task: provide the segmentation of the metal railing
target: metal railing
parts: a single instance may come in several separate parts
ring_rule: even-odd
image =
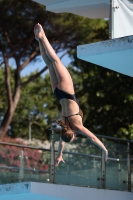
[[[108,136],[100,135],[96,135],[97,137],[102,139],[104,143],[104,139],[110,140],[112,141],[125,143],[127,147],[126,151],[127,157],[125,158],[113,158],[109,157],[108,160],[109,161],[117,162],[118,164],[119,171],[121,170],[120,167],[120,163],[122,162],[126,162],[127,166],[127,180],[123,180],[123,184],[127,184],[127,191],[131,191],[133,190],[132,185],[133,180],[131,180],[131,163],[133,160],[133,158],[131,158],[131,151],[130,153],[131,144],[133,144],[133,140],[127,140],[119,138],[116,138]],[[101,180],[101,188],[106,188],[106,162],[104,157],[104,153],[103,150],[101,156],[88,154],[79,153],[75,153],[69,152],[64,151],[64,153],[69,155],[70,154],[75,156],[79,156],[97,159],[101,159],[101,177],[96,178],[99,180]],[[55,152],[54,142],[55,144],[54,138],[55,132],[54,134],[54,129],[57,130],[59,129],[53,126],[53,128],[51,128],[52,132],[51,143],[51,155],[51,182],[54,183],[55,181],[55,170],[54,161],[55,155],[54,155],[56,151]],[[59,130],[60,132],[60,127]],[[133,171],[132,174],[133,176]]]
[[[25,173],[27,172],[31,173],[30,172],[38,174],[41,173],[46,174],[50,174],[50,170],[43,170],[34,168],[34,166],[27,168],[25,165],[25,161],[29,159],[27,155],[26,157],[24,154],[28,148],[28,150],[32,150],[44,152],[51,152],[50,149],[41,148],[30,146],[23,145],[10,143],[0,142],[0,153],[3,150],[7,149],[7,154],[9,149],[10,151],[12,146],[17,148],[15,149],[17,154],[17,160],[19,160],[19,167],[15,166],[14,167],[14,162],[12,165],[8,166],[9,164],[10,163],[6,164],[7,158],[4,159],[4,162],[2,156],[0,158],[0,172],[4,170],[5,171],[9,173],[9,175],[12,171],[15,178],[17,173],[17,179],[16,177],[15,182],[21,182],[25,180],[24,177]],[[5,178],[10,179],[10,175],[8,178],[8,176],[4,178],[4,184],[5,182]],[[6,183],[10,183],[11,180],[7,180]],[[10,161],[10,156],[9,154],[8,158]],[[16,160],[16,155],[14,155],[14,156]],[[6,175],[6,173],[3,174]],[[3,146],[4,148],[1,147]],[[30,182],[30,177],[29,180]],[[19,152],[19,156],[18,154]],[[2,182],[1,184],[3,184]],[[32,156],[31,157],[32,159]],[[2,164],[4,165],[1,165]],[[50,169],[50,166],[49,167]]]
[[[76,164],[75,165],[68,162],[65,164],[60,164],[59,169],[55,167],[54,163],[55,161],[55,155],[58,151],[55,147],[56,140],[55,139],[55,131],[52,127],[51,142],[51,148],[49,149],[35,147],[17,144],[6,143],[4,142],[0,142],[0,151],[2,151],[4,146],[7,151],[11,149],[11,147],[15,147],[19,154],[19,166],[10,165],[6,163],[3,167],[2,162],[4,161],[0,159],[0,173],[3,173],[3,180],[7,179],[6,183],[11,183],[13,176],[17,174],[17,179],[16,177],[15,182],[22,182],[28,179],[28,181],[48,182],[55,183],[75,185],[91,187],[103,188],[113,189],[109,186],[107,187],[109,180],[108,175],[110,175],[110,170],[112,174],[114,168],[110,169],[115,162],[115,168],[118,167],[118,173],[119,173],[118,177],[120,180],[121,174],[120,174],[123,170],[124,178],[117,183],[121,185],[120,186],[120,190],[124,190],[131,191],[133,190],[132,185],[133,180],[132,180],[131,176],[133,173],[131,170],[131,163],[133,160],[131,157],[130,153],[131,144],[133,144],[133,141],[120,139],[121,138],[115,138],[101,135],[97,135],[98,138],[109,140],[116,142],[123,142],[126,147],[126,151],[125,153],[126,157],[109,157],[107,162],[105,162],[103,151],[100,155],[90,153],[76,152],[69,151],[64,149],[64,155],[67,155],[69,157],[73,157],[75,163],[79,162],[80,165],[79,158],[83,158],[85,162],[92,163],[98,162],[100,167],[97,169],[92,167],[93,165],[86,169],[82,168],[75,168]],[[25,166],[27,161],[31,161],[32,157],[27,158],[29,157],[24,153],[28,150],[26,149],[35,151],[40,153],[42,157],[38,162],[38,163],[35,169],[34,166],[30,167]],[[93,186],[90,183],[94,179],[89,177],[91,173],[96,173],[95,182]],[[42,162],[44,166],[48,164],[48,169],[43,169],[39,168],[40,162]],[[43,161],[46,156],[50,155],[44,164]],[[41,179],[42,175],[45,177],[45,180]],[[111,163],[111,166],[108,166],[108,162]],[[83,183],[81,185],[82,179],[84,179]],[[12,171],[13,175],[10,175]],[[5,157],[5,162],[7,160]],[[119,188],[113,188],[115,189],[119,189]],[[43,157],[44,152],[45,156]],[[64,171],[64,167],[66,167],[65,169]],[[4,173],[5,171],[8,173]],[[3,182],[0,183],[3,184]],[[117,175],[117,170],[116,173]],[[90,182],[89,181],[90,178]]]

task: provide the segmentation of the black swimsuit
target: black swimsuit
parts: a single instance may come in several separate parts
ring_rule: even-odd
[[[54,91],[54,94],[57,100],[59,100],[59,101],[64,98],[73,100],[78,104],[75,94],[70,94],[64,91],[63,91],[56,87]]]
[[[59,100],[59,101],[64,98],[73,100],[78,104],[75,94],[70,94],[64,91],[63,91],[56,87],[54,91],[54,94],[57,100]],[[64,119],[65,117],[65,124],[67,121],[70,126],[71,127],[70,123],[68,119],[68,118],[76,115],[80,115],[82,117],[79,113],[75,114],[74,114],[67,117],[62,116]]]

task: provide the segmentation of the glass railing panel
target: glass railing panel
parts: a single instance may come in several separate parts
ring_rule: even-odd
[[[24,171],[22,173],[22,181],[26,181],[43,182],[49,182],[50,180],[50,151],[44,151],[36,149],[32,149],[24,148]]]
[[[133,156],[131,159],[131,190],[133,193]]]
[[[29,181],[40,182],[49,182],[50,180],[50,151],[38,150],[40,149],[25,148],[13,146],[5,145],[0,145],[0,184],[12,183],[19,182]]]
[[[19,178],[19,174],[20,160],[20,154],[21,148],[17,148],[13,146],[4,145],[0,145],[0,184],[2,184],[18,182]]]
[[[130,148],[131,156],[131,166],[130,164],[131,168],[131,190],[133,193],[133,140],[130,144]]]
[[[122,190],[128,191],[128,175],[127,158],[127,144],[118,144],[118,142],[114,142],[116,141],[112,142],[105,142],[105,146],[107,147],[109,154],[109,158],[107,162],[106,163],[106,187],[107,189]]]
[[[109,158],[107,162],[105,162],[105,174],[103,172],[104,170],[104,165],[102,161],[101,150],[93,144],[92,144],[90,140],[86,138],[77,138],[74,142],[67,144],[66,142],[63,156],[65,163],[61,163],[55,170],[55,183],[75,185],[92,187],[101,188],[112,189],[116,190],[129,191],[128,160],[127,143],[122,141],[120,142],[115,140],[110,142],[104,139],[105,146],[106,146],[109,152]],[[55,151],[56,149],[55,157],[57,156],[59,136],[56,135],[55,141]],[[131,182],[132,180],[132,176],[131,174]],[[103,143],[103,139],[99,138],[101,139]],[[132,164],[131,169],[132,171]]]
[[[96,146],[92,144],[90,140],[86,138],[82,138],[78,137],[71,143],[66,143],[63,154],[63,158],[65,161],[65,163],[60,163],[58,167],[55,167],[55,178],[53,173],[54,167],[54,160],[51,164],[51,178],[50,176],[50,168],[51,152],[50,150],[42,149],[31,147],[25,147],[21,145],[15,146],[4,144],[0,144],[0,184],[1,184],[30,181],[39,182],[50,182],[50,178],[51,179],[51,183],[81,186],[96,188],[101,188],[117,190],[128,191],[133,190],[133,157],[131,157],[131,188],[130,185],[130,178],[129,174],[130,170],[130,166],[128,164],[128,149],[127,142],[105,139],[104,140],[105,145],[108,149],[109,155],[108,161],[104,164],[102,155],[102,151]],[[54,134],[55,142],[55,158],[58,153],[59,138],[60,139],[58,134]],[[132,145],[131,148],[131,155],[133,155],[132,152]],[[103,139],[99,138],[101,139],[103,143]],[[133,145],[133,143],[130,144]]]
[[[101,182],[101,150],[93,144],[91,143],[89,139],[83,138],[76,138],[72,143],[68,144],[66,142],[63,155],[63,159],[65,160],[65,163],[60,163],[59,166],[55,168],[55,183],[62,184],[74,185],[92,187],[96,188],[100,188],[102,187]],[[57,151],[59,142],[58,143],[59,137],[58,140],[56,135],[55,150]],[[57,156],[57,152],[55,152],[55,157]]]

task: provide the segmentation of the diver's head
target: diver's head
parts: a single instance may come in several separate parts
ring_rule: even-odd
[[[72,141],[74,138],[74,133],[69,126],[64,123],[64,122],[60,120],[56,122],[58,123],[57,124],[61,126],[62,127],[61,134],[61,138],[64,142],[68,143]]]

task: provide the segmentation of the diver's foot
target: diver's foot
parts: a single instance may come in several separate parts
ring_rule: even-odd
[[[45,34],[41,25],[39,23],[35,25],[34,29],[35,39],[37,40],[42,39]]]

